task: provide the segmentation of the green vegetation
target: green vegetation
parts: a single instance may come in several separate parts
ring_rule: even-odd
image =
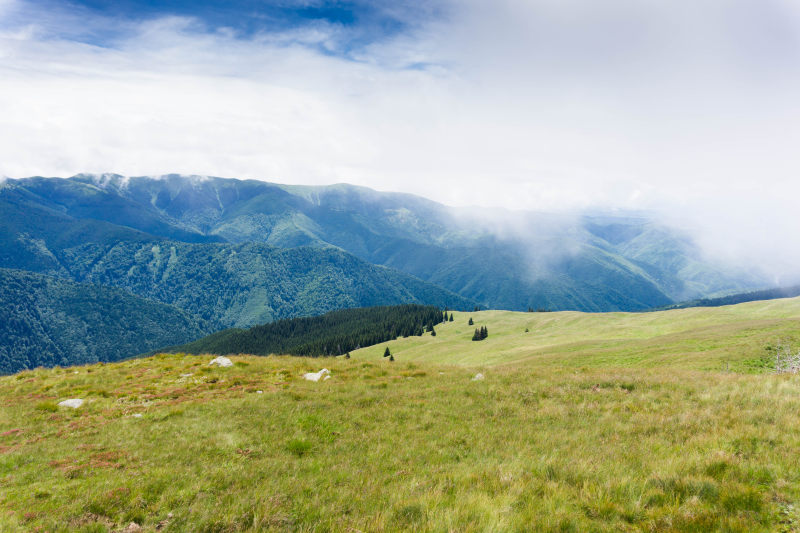
[[[482,341],[488,337],[488,330],[486,326],[481,326],[480,328],[476,328],[471,341]]]
[[[0,373],[10,373],[39,366],[82,364],[118,360],[166,345],[182,342],[195,338],[205,332],[201,324],[186,313],[175,307],[137,297],[118,289],[77,283],[53,277],[15,270],[0,269]]]
[[[340,355],[358,348],[417,334],[423,324],[428,327],[434,336],[433,325],[443,322],[443,313],[436,307],[410,304],[390,307],[379,307],[339,310],[316,317],[286,319],[244,330],[238,329],[226,330],[185,345],[172,348],[166,351],[199,354],[205,353],[224,354],[235,354],[244,353],[256,355],[285,354],[313,356]]]
[[[681,368],[620,367],[599,356],[584,357],[585,367],[538,366],[531,363],[483,367],[484,381],[472,381],[474,369],[405,362],[400,350],[395,363],[340,358],[324,361],[333,378],[313,384],[300,376],[320,368],[313,358],[235,357],[233,368],[208,367],[210,357],[166,355],[98,366],[30,371],[0,379],[0,507],[0,531],[118,531],[133,521],[148,531],[652,531],[793,531],[799,526],[800,474],[796,465],[800,434],[800,379],[796,376],[698,371]],[[58,400],[82,397],[87,402],[76,410],[57,407]],[[444,334],[415,339],[438,344]]]

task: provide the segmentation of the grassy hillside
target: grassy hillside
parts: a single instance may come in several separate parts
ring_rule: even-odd
[[[648,313],[616,313],[586,314],[574,312],[542,313],[524,313],[504,311],[455,312],[455,321],[437,326],[437,336],[403,338],[353,352],[351,357],[364,360],[379,360],[387,345],[399,361],[438,363],[474,366],[519,363],[530,365],[583,367],[602,366],[637,367],[663,367],[719,370],[725,367],[742,370],[761,366],[766,347],[782,339],[800,340],[800,298],[747,303],[734,306],[711,308],[696,308]],[[486,325],[490,336],[481,342],[470,341],[475,328]],[[470,317],[475,321],[474,327],[467,324]]]
[[[600,358],[585,367],[505,365],[484,369],[485,380],[473,381],[474,369],[407,362],[396,360],[325,359],[333,378],[319,383],[304,381],[301,374],[321,368],[323,360],[281,357],[236,357],[233,368],[208,367],[210,357],[170,355],[97,366],[29,371],[0,379],[0,531],[117,532],[134,522],[146,531],[462,531],[466,532],[587,531],[794,531],[799,527],[800,479],[796,454],[800,441],[800,381],[798,377],[706,372],[672,368],[619,368]],[[87,403],[75,410],[55,405],[65,398],[84,398]]]

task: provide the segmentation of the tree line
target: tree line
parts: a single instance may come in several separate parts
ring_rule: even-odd
[[[433,306],[407,305],[360,308],[335,311],[319,316],[281,320],[247,329],[231,329],[220,332],[186,345],[170,348],[172,352],[228,354],[244,353],[257,355],[286,354],[317,357],[341,355],[357,349],[408,336],[421,336],[426,331],[434,332],[434,326],[444,322],[447,312]],[[446,319],[452,321],[452,313]]]

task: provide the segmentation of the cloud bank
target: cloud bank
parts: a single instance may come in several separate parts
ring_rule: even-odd
[[[245,33],[189,15],[119,16],[69,4],[0,0],[0,175],[15,177],[101,172],[141,175],[174,172],[311,184],[342,182],[416,193],[452,205],[478,205],[552,211],[592,208],[649,209],[691,230],[711,254],[769,269],[777,283],[795,279],[800,252],[800,218],[793,215],[800,187],[800,6],[791,0],[725,0],[666,2],[566,0],[440,2],[423,11],[402,3],[376,3],[382,15],[400,22],[390,31],[320,19]]]

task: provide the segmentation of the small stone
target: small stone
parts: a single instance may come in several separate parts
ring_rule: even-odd
[[[132,522],[122,531],[125,533],[133,533],[142,531],[142,527],[134,522]]]
[[[481,373],[477,373],[472,379],[472,381],[479,381],[484,380],[484,375]]]
[[[259,390],[255,392],[258,394],[263,394],[263,391],[261,390]]]
[[[132,417],[137,418],[141,418],[144,416],[140,413],[136,413],[132,415]]]
[[[78,408],[84,403],[84,399],[68,399],[58,403],[58,406],[63,407]]]
[[[209,362],[209,366],[216,365],[223,367],[233,367],[233,362],[229,358],[222,356],[218,356]]]
[[[303,378],[307,380],[317,382],[325,376],[330,374],[330,370],[324,368],[316,373],[307,373],[303,375]]]

